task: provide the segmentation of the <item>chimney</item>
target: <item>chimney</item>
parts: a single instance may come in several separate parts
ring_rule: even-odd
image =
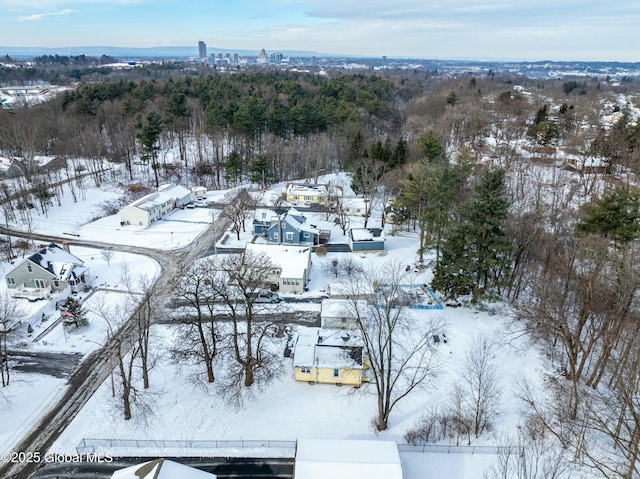
[[[68,242],[64,241],[63,240],[62,245],[63,249],[69,253],[70,253],[70,247]]]

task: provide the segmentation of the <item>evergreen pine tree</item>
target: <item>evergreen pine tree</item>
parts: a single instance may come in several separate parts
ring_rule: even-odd
[[[442,246],[442,257],[434,272],[433,287],[451,297],[472,292],[472,302],[476,302],[487,289],[500,288],[503,279],[508,273],[509,247],[504,228],[509,206],[506,187],[504,170],[499,169],[485,171],[474,186],[472,196],[459,210],[459,221],[448,232]]]

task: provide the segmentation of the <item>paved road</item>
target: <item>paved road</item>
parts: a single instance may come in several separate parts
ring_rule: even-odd
[[[59,378],[69,377],[77,368],[83,356],[81,353],[60,353],[36,352],[21,350],[8,350],[12,370],[37,374],[43,374]]]
[[[183,464],[216,474],[219,479],[293,479],[294,458],[267,459],[253,458],[193,458],[169,458]],[[114,471],[157,458],[116,458],[112,463],[81,463],[77,464],[61,463],[46,463],[33,475],[31,479],[109,479]]]
[[[14,449],[15,451],[34,452],[48,451],[60,435],[102,383],[108,378],[112,368],[109,345],[106,345],[90,354],[79,366],[69,379],[67,388],[58,400]],[[181,273],[181,264],[186,264],[204,255],[207,246],[214,240],[211,226],[192,243],[179,250],[164,251],[132,246],[117,245],[80,239],[37,234],[27,235],[32,239],[45,242],[60,242],[65,241],[69,244],[106,250],[117,250],[149,256],[157,261],[161,267],[161,274],[153,288],[155,293],[163,294],[168,298],[172,283]],[[39,465],[32,463],[0,463],[0,479],[28,479]],[[125,336],[133,335],[133,321],[129,321],[115,334]],[[7,234],[25,238],[25,233],[0,227],[0,234]],[[218,223],[217,233],[221,235],[229,226]]]

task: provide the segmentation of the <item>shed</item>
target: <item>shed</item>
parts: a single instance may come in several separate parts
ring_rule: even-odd
[[[377,252],[384,251],[385,245],[385,235],[381,228],[354,228],[349,231],[348,239],[349,237],[349,244],[353,252]]]
[[[378,479],[403,479],[402,467],[397,444],[391,441],[365,440],[298,439],[294,475],[295,479],[351,479],[355,478]]]

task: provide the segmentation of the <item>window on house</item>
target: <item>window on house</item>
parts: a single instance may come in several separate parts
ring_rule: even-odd
[[[293,241],[294,237],[294,236],[293,232],[286,232],[285,235],[285,239],[288,241]]]
[[[279,233],[275,232],[273,234],[273,238],[276,240],[278,240],[279,235],[277,234]]]
[[[54,285],[57,289],[59,286],[59,282],[58,280],[54,280]]]
[[[281,228],[285,228],[286,227],[286,223],[285,222],[281,222]]]
[[[16,285],[16,283],[15,278],[11,277],[7,277],[6,280],[8,285]]]
[[[29,273],[32,273],[33,272],[32,267],[31,265],[27,265],[27,269]]]
[[[307,373],[305,374],[311,373],[311,367],[302,367],[300,369],[302,374],[303,373]]]
[[[45,287],[45,283],[44,280],[39,279],[35,279],[34,282],[36,288],[43,288]]]
[[[310,234],[308,232],[304,232],[306,233],[303,233],[303,237],[305,238],[309,238]]]
[[[333,373],[333,377],[339,377],[340,373],[339,369],[335,368],[334,367]]]

